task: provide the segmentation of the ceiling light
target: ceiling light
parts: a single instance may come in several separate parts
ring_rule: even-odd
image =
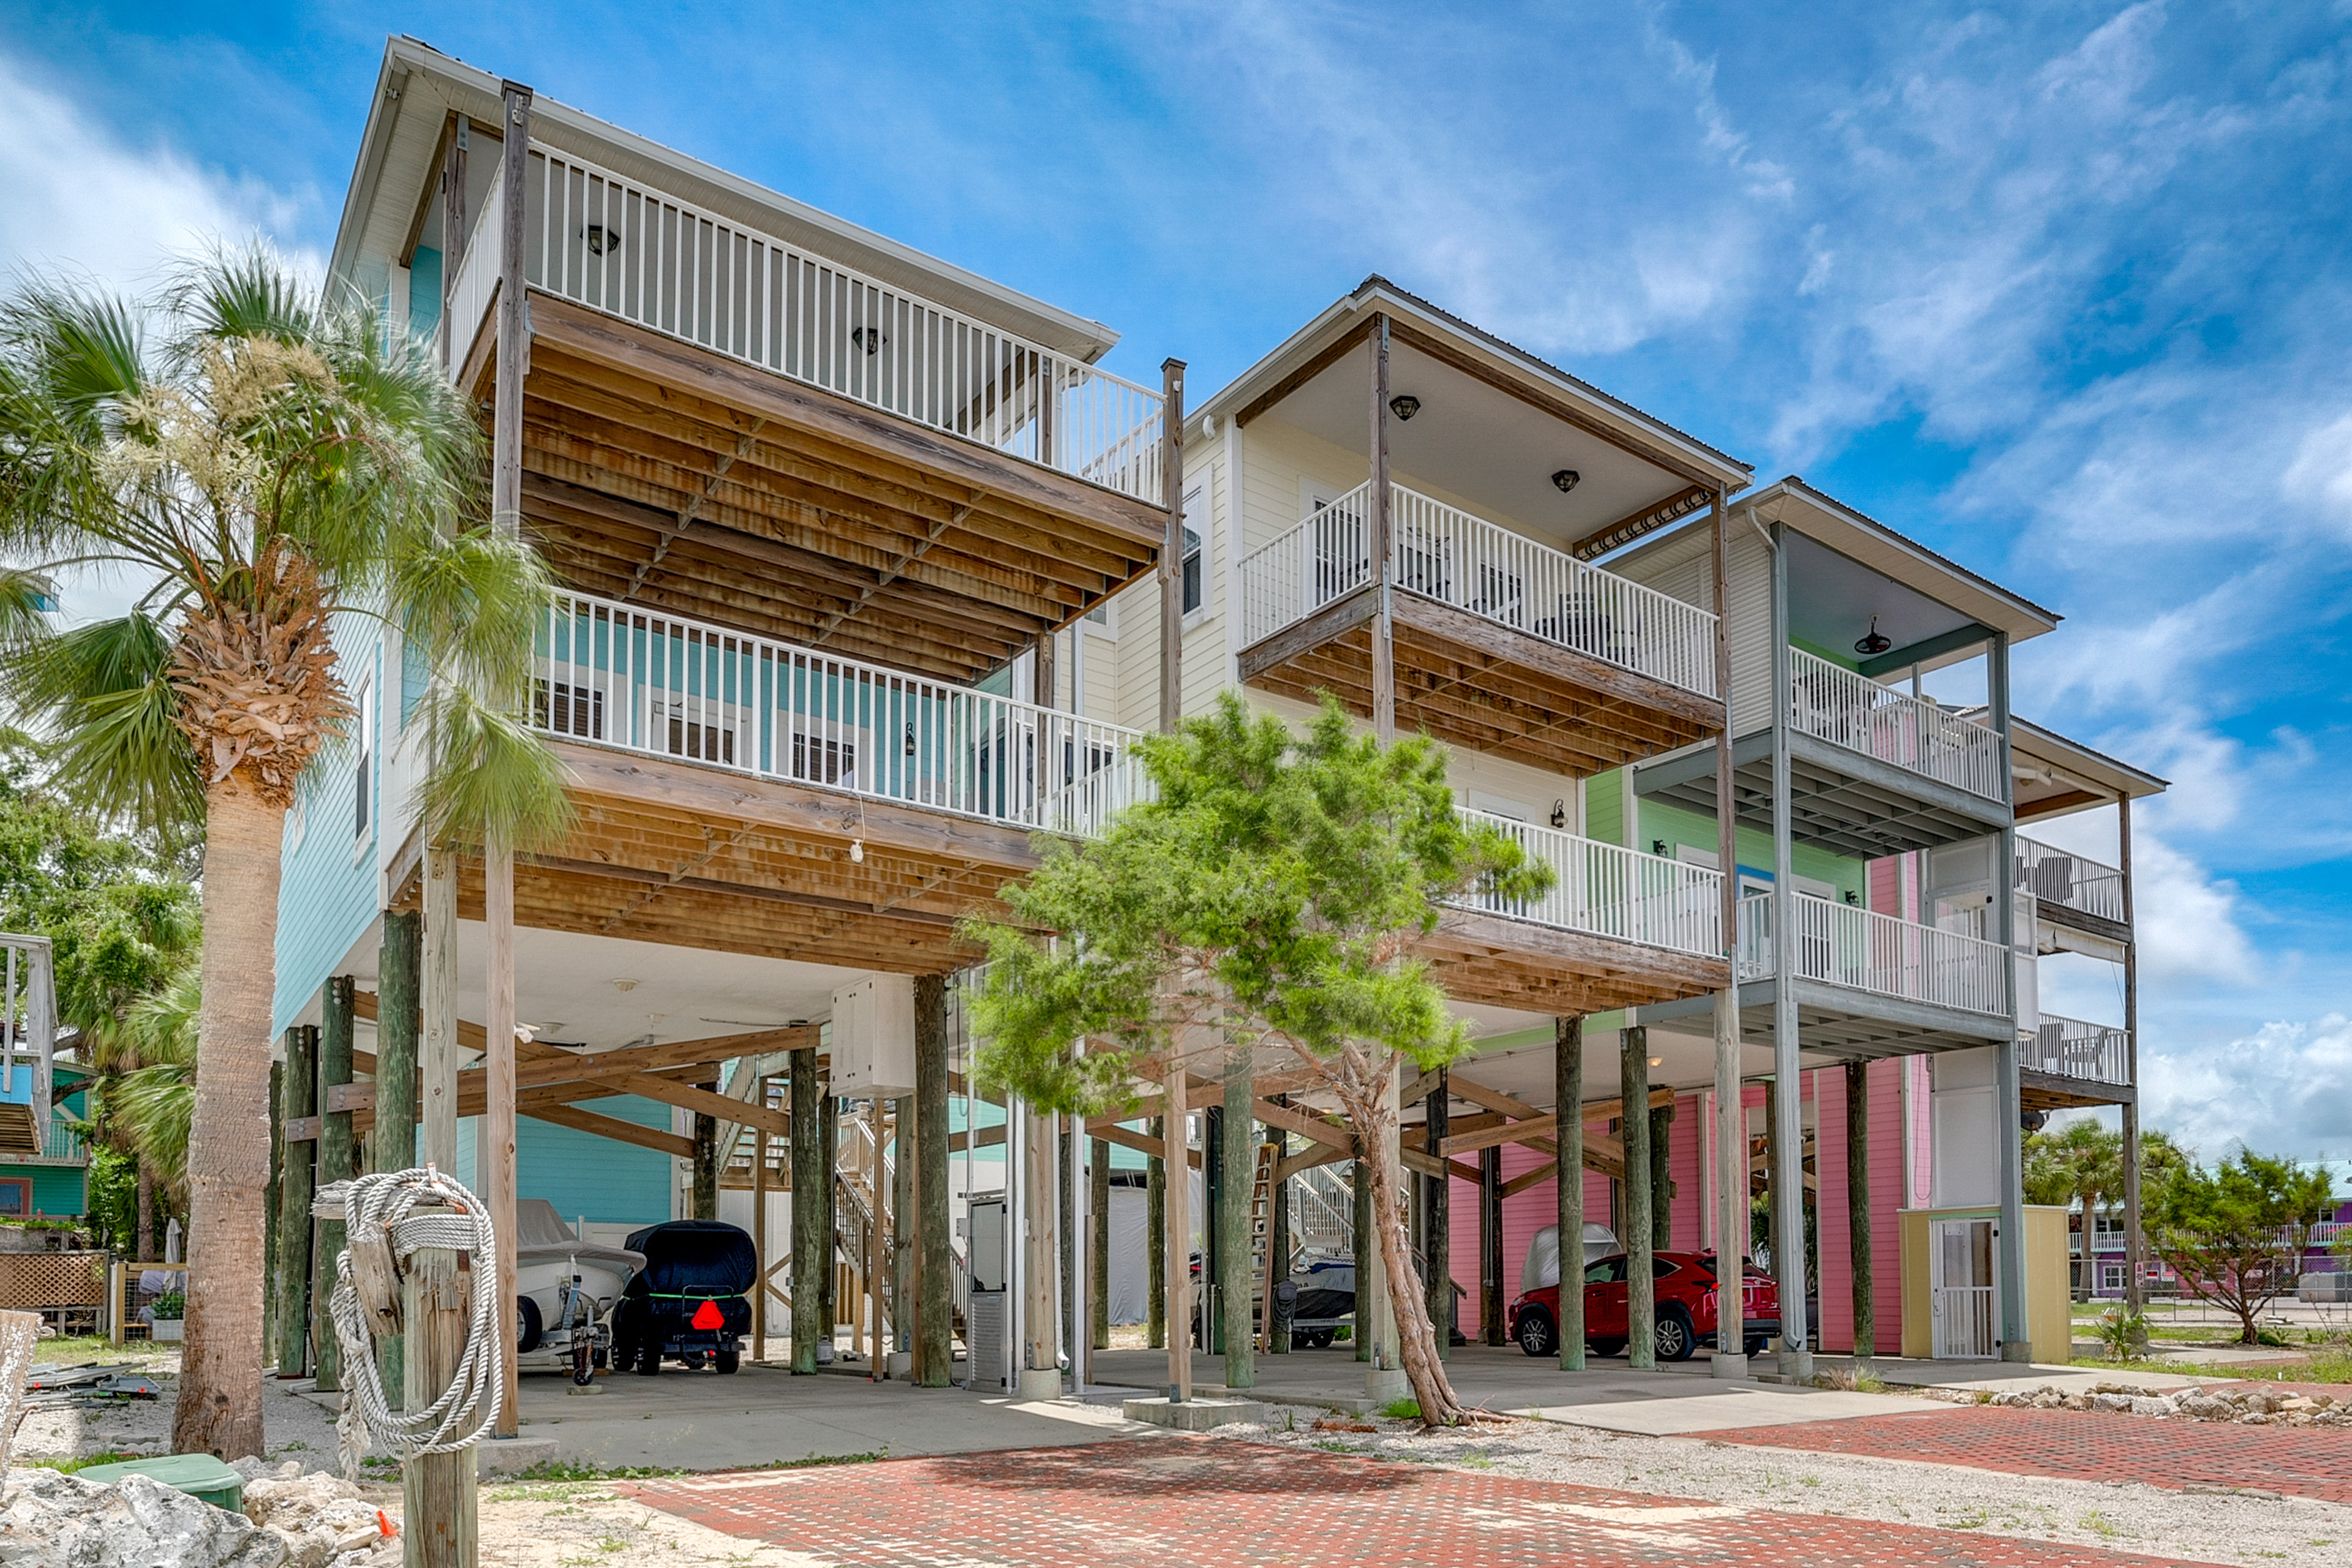
[[[1878,632],[1876,623],[1878,618],[1874,614],[1871,620],[1869,632],[1853,645],[1856,653],[1867,657],[1875,656],[1888,651],[1893,646],[1892,639]]]
[[[1647,1064],[1652,1067],[1662,1067],[1664,1059],[1661,1057],[1650,1057]]]
[[[1409,394],[1400,394],[1391,399],[1389,405],[1390,409],[1401,422],[1410,421],[1421,410],[1422,403],[1417,397]]]
[[[1574,469],[1564,468],[1551,473],[1550,479],[1552,484],[1564,494],[1572,491],[1580,481],[1580,475]]]
[[[605,255],[609,247],[618,246],[620,236],[618,229],[609,229],[604,225],[593,224],[586,226],[584,236],[588,249],[594,255],[601,256]]]

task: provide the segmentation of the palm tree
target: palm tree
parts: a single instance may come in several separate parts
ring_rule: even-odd
[[[43,279],[0,304],[0,680],[21,721],[53,738],[58,784],[88,807],[168,843],[202,839],[203,931],[196,1077],[186,1155],[191,1275],[174,1448],[235,1457],[262,1452],[265,1148],[280,840],[298,780],[354,717],[338,670],[337,628],[354,640],[388,620],[428,671],[425,813],[438,841],[522,842],[559,826],[564,806],[561,767],[520,720],[547,577],[509,520],[482,517],[483,439],[473,411],[415,342],[388,331],[369,305],[307,288],[265,251],[212,257],[141,301]],[[140,594],[127,616],[63,627],[49,608],[61,573],[97,563],[136,574]]]

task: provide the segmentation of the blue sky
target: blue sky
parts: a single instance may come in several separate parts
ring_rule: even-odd
[[[125,5],[0,16],[0,267],[69,266],[131,281],[200,236],[261,230],[314,258],[329,245],[385,33],[398,31],[1120,329],[1114,366],[1147,378],[1167,353],[1190,360],[1197,398],[1369,272],[1384,274],[1754,463],[1764,479],[1792,470],[2069,617],[2018,655],[2021,710],[2176,781],[2140,817],[2144,1068],[2150,1117],[2212,1154],[2235,1140],[2304,1155],[2352,1155],[2352,4],[1958,6],[1199,5],[1162,3],[1082,7],[445,6]],[[2084,964],[2046,981],[2046,1001],[2087,1017],[2118,1014],[2109,975]],[[2043,835],[2112,856],[2113,829],[2086,817]]]

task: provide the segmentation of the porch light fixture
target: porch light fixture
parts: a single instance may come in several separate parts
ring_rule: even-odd
[[[1389,405],[1390,409],[1400,422],[1409,422],[1421,410],[1421,400],[1410,394],[1400,394],[1391,398]]]
[[[1663,1057],[1649,1057],[1648,1065],[1654,1068],[1664,1066],[1664,1060]]]
[[[851,334],[853,342],[862,349],[869,357],[876,355],[887,339],[880,327],[868,325],[853,328]]]
[[[1550,825],[1556,829],[1565,829],[1568,826],[1568,815],[1564,798],[1557,799],[1550,814]]]
[[[1668,854],[1668,847],[1666,841],[1660,839],[1654,839],[1652,845],[1652,853],[1655,856],[1663,858]]]
[[[1564,468],[1551,473],[1550,481],[1563,495],[1571,491],[1580,483],[1580,476],[1577,470]]]
[[[1877,616],[1873,615],[1869,632],[1853,645],[1856,653],[1867,657],[1873,657],[1888,651],[1893,646],[1891,639],[1879,632],[1876,627]]]
[[[588,248],[593,255],[604,256],[610,246],[617,246],[620,240],[618,229],[608,230],[604,225],[592,224],[585,226],[584,237]]]
[[[915,726],[910,720],[905,726],[903,747],[904,754],[910,759],[917,755],[918,745]]]

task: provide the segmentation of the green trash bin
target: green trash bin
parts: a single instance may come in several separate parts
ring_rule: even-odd
[[[241,1513],[243,1479],[236,1470],[210,1454],[195,1453],[166,1456],[88,1467],[77,1472],[82,1479],[101,1483],[116,1482],[131,1474],[143,1475],[224,1510]]]

